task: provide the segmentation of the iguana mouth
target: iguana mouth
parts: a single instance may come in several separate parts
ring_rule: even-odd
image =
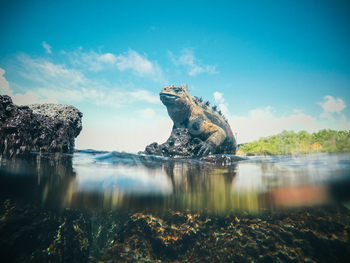
[[[163,98],[170,98],[168,99],[173,98],[179,98],[179,96],[174,94],[168,93],[160,93],[160,97]]]

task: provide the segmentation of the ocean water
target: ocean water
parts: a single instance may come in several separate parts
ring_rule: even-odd
[[[106,152],[90,150],[80,150],[68,154],[58,153],[34,153],[27,158],[1,159],[0,174],[0,200],[2,205],[0,212],[0,254],[5,262],[310,262],[348,262],[350,254],[349,227],[350,214],[347,206],[350,199],[350,154],[324,154],[241,157],[230,155],[219,155],[202,158],[170,158],[115,152]]]

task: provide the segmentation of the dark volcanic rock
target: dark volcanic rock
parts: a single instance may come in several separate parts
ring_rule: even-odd
[[[108,213],[100,211],[93,211],[91,217],[92,233],[92,237],[93,241],[90,248],[90,263],[92,259],[99,259],[103,254],[105,248],[110,246],[113,241],[115,237],[115,233],[119,232],[123,227],[124,224],[129,220],[131,215],[127,213],[122,213],[124,212],[119,213],[114,211],[109,211]]]
[[[116,235],[112,243],[99,262],[235,262],[348,262],[350,256],[349,229],[350,211],[341,205],[323,207],[311,207],[292,210],[281,211],[266,210],[259,217],[245,213],[241,214],[232,214],[225,216],[219,216],[209,212],[203,212],[199,214],[194,214],[175,212],[167,212],[161,215],[137,213],[133,215],[120,231]]]
[[[74,136],[77,137],[80,133],[82,129],[82,123],[81,119],[83,116],[82,112],[81,112],[76,108],[74,106],[63,104],[46,103],[44,104],[31,104],[27,106],[32,110],[34,114],[41,114],[47,117],[53,118],[53,119],[57,118],[69,123],[69,125],[73,128],[74,132]],[[74,145],[74,141],[73,139],[73,143]]]
[[[16,201],[6,200],[0,208],[0,216],[3,220],[0,220],[0,248],[1,262],[87,262],[89,257],[90,247],[92,242],[91,229],[91,221],[88,215],[85,215],[78,210],[66,209],[61,213],[57,213],[44,209],[38,205],[21,203]]]
[[[27,106],[18,106],[12,103],[12,99],[8,95],[0,96],[0,155],[8,157],[16,155],[24,155],[34,151],[61,151],[66,152],[70,149],[74,149],[74,143],[75,137],[81,132],[81,121],[82,113],[73,107],[65,105],[59,106],[55,104],[50,111],[48,104],[41,106],[33,105],[34,111]]]
[[[153,143],[147,146],[144,152],[139,152],[139,154],[158,155],[158,156],[173,157],[177,156],[186,157],[190,157],[194,155],[194,149],[197,144],[193,141],[192,137],[189,132],[187,128],[178,128],[173,130],[172,130],[171,134],[167,141],[163,144]]]

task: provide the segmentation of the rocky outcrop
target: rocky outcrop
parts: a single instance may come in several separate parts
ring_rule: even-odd
[[[78,109],[73,106],[64,104],[44,103],[46,104],[31,104],[27,106],[32,110],[34,114],[41,114],[47,117],[55,119],[57,118],[64,121],[69,123],[70,127],[72,127],[74,131],[74,136],[77,137],[80,133],[82,129],[82,123],[81,119],[83,115]]]
[[[151,145],[146,146],[145,151],[138,152],[138,154],[153,155],[157,156],[172,157],[195,157],[198,151],[198,147],[202,141],[198,138],[193,138],[187,128],[176,128],[178,129],[173,129],[170,136],[166,142],[162,144],[159,144],[155,142],[150,144]],[[239,161],[245,159],[232,155],[226,154],[213,154],[209,155],[200,157],[201,160],[205,160],[206,162],[226,165],[233,162]]]
[[[196,144],[192,139],[192,137],[189,132],[187,128],[179,128],[172,130],[171,135],[165,143],[159,145],[159,144],[155,142],[145,147],[145,151],[138,153],[140,154],[153,155],[169,157],[188,157],[193,156]]]
[[[25,155],[34,151],[58,151],[65,152],[74,149],[76,136],[78,136],[82,128],[81,119],[83,114],[78,110],[72,106],[55,104],[47,104],[39,105],[35,104],[30,106],[18,106],[14,104],[9,96],[5,95],[0,95],[0,155],[10,157],[17,155]]]

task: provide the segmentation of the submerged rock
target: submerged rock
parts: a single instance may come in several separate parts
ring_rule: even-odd
[[[89,257],[92,240],[91,229],[91,221],[89,215],[76,210],[67,208],[60,212],[56,212],[43,208],[39,205],[25,203],[7,199],[0,206],[0,216],[2,219],[0,222],[0,253],[2,262],[87,262]]]
[[[350,247],[348,239],[349,232],[348,225],[350,217],[350,212],[340,204],[331,206],[302,208],[295,210],[267,210],[259,216],[245,213],[241,214],[230,214],[226,216],[220,216],[208,211],[204,211],[199,214],[192,214],[185,212],[168,211],[158,215],[154,214],[140,213],[134,214],[126,224],[116,234],[114,240],[106,250],[99,262],[250,262],[304,262],[308,261],[317,262],[348,262],[350,255]]]
[[[47,104],[40,106],[35,104],[31,106],[33,110],[28,106],[18,106],[13,103],[11,97],[4,95],[0,95],[0,155],[10,157],[17,155],[24,155],[34,151],[59,151],[66,152],[75,148],[75,138],[80,132],[82,128],[81,123],[82,113],[72,106],[67,105]]]

